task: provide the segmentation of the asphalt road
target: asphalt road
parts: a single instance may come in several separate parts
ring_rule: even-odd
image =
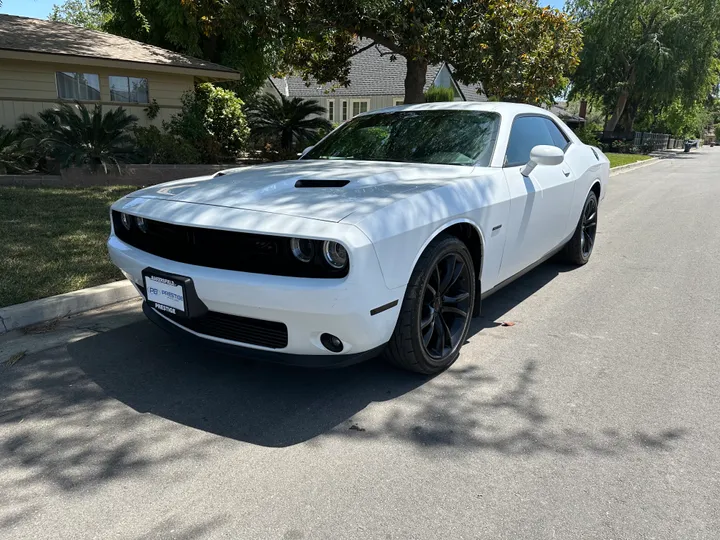
[[[488,300],[458,363],[448,372],[432,379],[411,376],[374,362],[336,371],[305,371],[231,360],[180,346],[138,315],[136,305],[79,319],[74,332],[64,328],[22,338],[31,351],[60,338],[61,346],[27,355],[12,366],[0,367],[0,539],[131,539],[150,538],[317,539],[720,539],[720,226],[720,148],[706,148],[614,177],[602,209],[597,247],[590,264],[577,270],[549,262]]]

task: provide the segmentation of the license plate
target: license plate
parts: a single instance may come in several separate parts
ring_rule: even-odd
[[[179,316],[186,316],[187,314],[185,289],[183,284],[171,279],[150,274],[145,276],[145,285],[147,297],[147,301],[157,310]]]

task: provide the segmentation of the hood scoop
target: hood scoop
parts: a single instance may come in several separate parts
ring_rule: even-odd
[[[349,184],[351,182],[348,180],[321,180],[305,179],[301,179],[296,182],[294,188],[338,188],[343,187]]]

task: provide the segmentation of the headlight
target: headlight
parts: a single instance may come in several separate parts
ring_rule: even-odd
[[[326,262],[332,267],[336,269],[342,269],[348,264],[348,255],[346,250],[342,245],[337,242],[331,241],[325,241],[323,244],[323,255]]]
[[[291,238],[290,245],[292,253],[296,258],[302,262],[308,263],[313,259],[315,251],[313,240],[295,238]]]
[[[141,217],[136,217],[136,222],[141,232],[146,233],[147,233],[148,228],[147,226],[147,222]]]
[[[123,213],[120,214],[121,220],[121,221],[126,230],[130,230],[132,225],[131,218],[132,217],[127,214]]]

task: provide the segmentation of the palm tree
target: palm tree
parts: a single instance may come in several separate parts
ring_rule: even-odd
[[[121,107],[109,111],[103,114],[102,105],[96,104],[91,112],[83,104],[76,102],[75,106],[64,103],[57,108],[45,110],[38,114],[38,119],[22,118],[27,130],[36,133],[37,146],[58,161],[61,167],[88,165],[93,172],[102,167],[107,174],[108,165],[113,165],[119,169],[119,163],[127,160],[133,153],[133,137],[129,129],[137,122],[137,118]]]
[[[33,169],[32,163],[33,159],[33,154],[27,143],[26,145],[24,139],[18,131],[0,126],[0,174],[6,174],[15,172],[26,173]]]
[[[274,137],[279,137],[281,148],[287,152],[291,150],[294,144],[298,145],[317,140],[321,130],[332,130],[332,124],[323,116],[327,110],[315,100],[308,100],[297,97],[290,99],[281,95],[279,100],[268,94],[262,94],[256,98],[255,102],[248,107],[248,117],[252,131],[258,135]]]

